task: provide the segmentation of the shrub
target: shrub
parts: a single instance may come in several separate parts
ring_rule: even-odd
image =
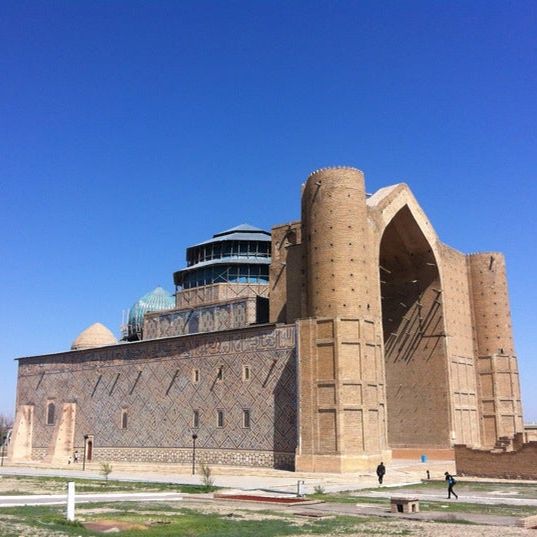
[[[104,476],[106,481],[108,481],[109,475],[111,474],[112,470],[112,465],[109,463],[101,463],[100,469],[101,467],[100,473]]]
[[[212,471],[206,462],[200,464],[200,469],[202,484],[204,488],[207,492],[213,490],[214,486],[214,479],[212,475]]]

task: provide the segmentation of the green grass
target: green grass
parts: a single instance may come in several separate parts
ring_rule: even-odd
[[[348,493],[343,492],[341,493],[328,493],[318,494],[316,493],[307,495],[307,499],[318,500],[328,503],[355,504],[359,502],[359,497]],[[368,498],[366,499],[371,500],[366,503],[386,503],[386,498]]]
[[[255,520],[245,520],[242,515],[230,517],[212,513],[201,513],[188,509],[183,509],[172,516],[160,517],[171,523],[151,528],[151,535],[157,537],[180,536],[211,537],[237,537],[241,536],[266,537],[284,536],[301,534],[306,535],[330,534],[335,533],[348,533],[360,525],[361,521],[353,517],[337,517],[328,519],[309,521],[303,526],[297,526],[290,520],[286,518]],[[131,511],[121,515],[120,519],[136,523],[142,523],[147,520],[147,516],[141,516]],[[123,532],[126,537],[145,537],[149,533],[146,529]]]
[[[184,508],[172,508],[164,504],[155,505],[126,503],[100,504],[110,509],[110,513],[91,514],[90,510],[96,508],[96,504],[78,509],[77,515],[86,521],[102,519],[110,519],[138,524],[154,523],[148,529],[122,531],[121,536],[128,537],[272,537],[298,535],[342,535],[359,532],[364,535],[410,535],[409,531],[393,525],[387,525],[385,530],[367,527],[373,519],[349,516],[336,516],[323,519],[299,520],[291,514],[268,511],[254,513],[237,510],[229,516],[213,513],[206,513]],[[63,509],[59,507],[43,506],[0,509],[0,536],[5,537],[9,536],[30,535],[38,531],[41,537],[58,536],[89,536],[100,535],[76,524],[68,524],[63,518]],[[248,518],[266,515],[262,520]]]
[[[455,490],[465,493],[484,493],[496,491],[506,493],[515,493],[512,497],[521,497],[531,499],[537,499],[537,487],[532,483],[514,483],[492,482],[485,482],[465,481],[460,478],[457,482]],[[444,480],[426,480],[419,484],[409,485],[398,487],[398,490],[416,490],[425,491],[433,489],[438,490],[438,489],[447,490],[446,484]],[[368,490],[382,490],[376,488]]]
[[[500,516],[511,516],[520,518],[537,514],[537,509],[530,506],[498,504],[482,504],[461,502],[452,500],[448,502],[446,499],[446,502],[432,502],[420,501],[420,509],[423,511],[439,511],[449,513],[470,513]]]
[[[537,514],[537,508],[531,506],[498,504],[490,504],[472,503],[456,500],[448,500],[444,501],[426,501],[420,500],[420,511],[436,511],[446,513],[470,513],[500,516],[525,517]],[[308,499],[317,499],[329,503],[354,504],[364,504],[384,506],[389,507],[389,498],[352,495],[348,493],[337,493],[333,494],[318,494],[308,495]]]
[[[33,492],[30,492],[25,490],[21,490],[13,489],[12,490],[2,491],[0,495],[3,496],[30,496],[38,493]]]
[[[449,519],[432,519],[432,522],[444,524],[451,524],[472,525],[480,525],[476,523],[471,521],[458,519],[454,518],[453,519],[447,518]]]
[[[6,508],[0,509],[0,536],[5,537],[28,535],[33,535],[32,530],[39,529],[46,535],[47,533],[51,536],[60,536],[95,535],[92,533],[84,533],[84,529],[80,527],[78,523],[73,524],[66,521],[64,514],[64,508],[59,507],[37,506],[23,507]]]
[[[203,485],[195,485],[179,484],[156,482],[145,482],[108,480],[110,481],[91,479],[41,476],[37,477],[21,476],[4,476],[2,480],[3,483],[14,481],[14,488],[6,492],[2,492],[1,495],[36,494],[35,489],[37,486],[41,491],[45,491],[49,493],[60,493],[64,492],[68,481],[74,481],[77,493],[112,492],[166,492],[199,493],[208,492]]]

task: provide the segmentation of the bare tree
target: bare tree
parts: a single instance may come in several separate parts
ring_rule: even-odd
[[[6,449],[7,445],[8,433],[11,429],[13,424],[12,418],[7,416],[4,414],[0,414],[0,463],[3,467],[4,463],[4,459],[6,455]]]

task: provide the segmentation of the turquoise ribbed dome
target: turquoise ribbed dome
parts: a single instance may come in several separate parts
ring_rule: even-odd
[[[161,287],[158,287],[140,298],[131,308],[129,312],[128,323],[128,336],[140,336],[143,328],[144,315],[149,312],[154,312],[172,309],[175,305],[175,299],[170,293]]]

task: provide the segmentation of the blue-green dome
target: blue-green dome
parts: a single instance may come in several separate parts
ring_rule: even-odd
[[[128,333],[129,339],[136,337],[140,339],[142,334],[144,317],[145,313],[162,311],[172,309],[175,305],[175,299],[170,293],[161,287],[158,287],[140,298],[130,309],[128,319]]]

